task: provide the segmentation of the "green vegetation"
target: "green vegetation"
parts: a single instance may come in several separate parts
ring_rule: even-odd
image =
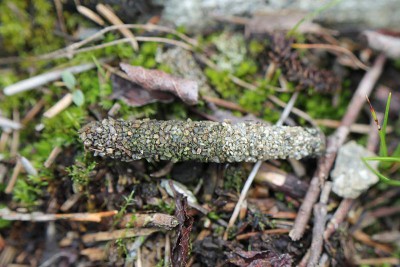
[[[53,11],[53,7],[51,2],[46,0],[36,0],[32,2],[23,0],[21,1],[7,0],[0,2],[0,35],[3,36],[1,43],[3,42],[2,46],[7,52],[18,53],[22,56],[27,55],[36,55],[52,51],[59,48],[63,43],[63,39],[54,34],[49,34],[54,31],[56,20],[56,16],[49,16]],[[33,12],[34,16],[29,12]]]
[[[381,182],[390,185],[396,186],[400,186],[400,181],[391,179],[379,172],[372,168],[368,161],[379,161],[381,167],[385,170],[389,169],[392,164],[386,164],[395,162],[400,163],[400,144],[398,144],[392,156],[389,157],[386,142],[386,132],[389,112],[391,99],[391,94],[390,92],[387,102],[385,112],[384,119],[382,127],[378,126],[380,141],[380,149],[378,157],[366,157],[362,158],[367,167],[375,174],[379,177]],[[375,112],[371,105],[371,112],[374,119],[378,124],[377,116]]]
[[[243,168],[245,167],[241,166],[229,165],[225,171],[224,176],[224,188],[227,190],[235,190],[238,194],[242,190],[243,184],[248,174],[248,172]]]
[[[124,203],[119,210],[117,214],[114,218],[114,226],[118,224],[124,215],[126,214],[128,207],[133,205],[134,197],[134,191],[131,191],[131,192],[128,197],[124,196],[123,196],[125,201],[124,202]],[[126,228],[130,228],[131,227],[129,224],[134,222],[136,219],[137,218],[133,215],[131,218],[131,222],[127,224]]]
[[[86,163],[84,157],[79,157],[81,158],[77,158],[75,164],[71,166],[66,169],[69,174],[71,177],[74,183],[74,188],[76,192],[85,193],[87,193],[86,190],[89,183],[92,172],[95,168],[96,167],[96,163],[97,162],[93,161],[89,163]]]

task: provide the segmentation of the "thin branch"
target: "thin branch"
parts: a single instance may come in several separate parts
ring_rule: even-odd
[[[283,123],[288,117],[290,113],[294,106],[296,100],[297,100],[299,93],[299,91],[296,91],[292,96],[291,98],[284,109],[279,119],[276,124],[277,125],[283,125]]]
[[[173,34],[177,36],[184,41],[194,46],[198,46],[198,45],[197,41],[173,29],[163,26],[161,26],[153,24],[124,24],[122,25],[115,25],[107,27],[103,29],[83,40],[79,42],[73,44],[67,47],[66,49],[70,50],[74,50],[85,45],[98,38],[104,35],[105,33],[121,29],[128,29],[132,28],[139,29],[143,29],[149,31],[154,31],[156,30],[161,32]]]
[[[22,169],[22,164],[20,159],[17,159],[17,161],[15,167],[14,167],[11,179],[9,181],[5,190],[5,193],[8,194],[12,193],[13,190],[19,174]]]
[[[22,124],[18,122],[5,118],[0,116],[0,128],[7,129],[9,129],[18,130],[22,128]]]
[[[111,232],[107,231],[108,232],[100,232],[84,234],[81,238],[82,242],[85,244],[96,242],[106,241],[118,239],[123,238],[128,238],[140,236],[146,236],[150,235],[155,232],[161,231],[163,229],[155,228],[135,228],[133,229],[127,229],[115,230]]]
[[[119,44],[131,42],[131,38],[124,38],[98,45],[83,48],[74,50],[69,50],[67,51],[64,49],[58,51],[58,54],[46,55],[40,56],[39,59],[56,59],[66,57],[72,57],[72,56],[80,53],[92,51],[112,46]],[[187,50],[192,51],[193,49],[191,46],[183,42],[166,38],[159,37],[155,37],[137,36],[136,40],[140,42],[153,42],[164,43],[173,45],[178,46]]]
[[[310,257],[308,262],[307,267],[317,266],[319,261],[320,256],[322,252],[323,244],[324,240],[323,235],[327,218],[327,203],[329,198],[329,194],[331,190],[332,184],[331,182],[327,182],[324,186],[321,196],[320,202],[314,206],[314,211],[315,221],[313,229],[313,236],[310,251]]]
[[[346,198],[341,201],[341,202],[339,206],[336,210],[333,216],[329,222],[327,226],[323,235],[324,239],[328,240],[330,237],[336,230],[340,224],[347,217],[348,213],[355,202],[355,200],[353,199]]]
[[[305,44],[297,43],[292,45],[293,48],[308,49],[324,49],[333,51],[345,54],[351,58],[356,65],[357,66],[362,69],[368,72],[369,68],[368,66],[367,66],[362,62],[349,50],[343,47],[335,45],[327,44]]]
[[[68,93],[65,95],[59,100],[49,109],[45,112],[44,112],[43,116],[47,118],[52,118],[67,108],[72,104],[73,100],[73,95],[70,93]]]
[[[0,218],[11,221],[23,221],[46,222],[60,220],[81,221],[100,222],[103,217],[110,217],[115,215],[119,212],[114,210],[110,211],[99,212],[93,213],[76,213],[54,214],[48,214],[36,212],[37,213],[23,213],[10,211],[8,208],[0,209]]]
[[[52,71],[45,73],[23,80],[11,85],[7,86],[4,90],[4,95],[13,95],[19,93],[36,88],[40,86],[59,79],[61,78],[63,72],[67,71],[73,73],[80,73],[91,69],[96,67],[96,65],[92,63],[84,64],[80,65]]]
[[[118,16],[114,13],[112,9],[103,4],[100,3],[96,5],[96,7],[97,11],[108,20],[108,21],[114,25],[124,25],[124,24]],[[139,46],[137,40],[136,40],[134,35],[129,29],[125,28],[120,28],[119,30],[122,34],[125,37],[130,39],[130,42],[134,50],[137,51],[139,50]]]

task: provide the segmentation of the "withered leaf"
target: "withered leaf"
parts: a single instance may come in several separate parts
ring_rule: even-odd
[[[168,93],[160,91],[150,91],[145,89],[141,86],[130,81],[120,77],[117,75],[112,75],[111,80],[113,89],[113,93],[111,97],[114,99],[118,99],[122,100],[129,105],[135,107],[143,106],[144,105],[155,102],[169,103],[173,101],[174,96]]]
[[[179,78],[158,70],[149,70],[142,67],[136,66],[132,66],[124,63],[120,63],[121,68],[123,69],[131,80],[132,81],[146,89],[152,91],[158,91],[169,92],[179,97],[181,100],[190,105],[195,105],[198,101],[198,83],[193,80]]]
[[[187,198],[182,195],[175,190],[171,181],[170,186],[174,192],[175,200],[175,215],[178,220],[179,224],[178,229],[178,236],[174,245],[172,252],[172,267],[183,267],[187,265],[187,259],[189,254],[190,244],[190,235],[192,228],[194,219],[187,214],[188,209],[188,205]]]
[[[237,249],[233,252],[226,253],[228,257],[228,261],[236,266],[245,267],[251,266],[252,267],[288,267],[292,266],[293,261],[289,254],[280,254],[275,252],[269,251],[246,251],[239,249]]]

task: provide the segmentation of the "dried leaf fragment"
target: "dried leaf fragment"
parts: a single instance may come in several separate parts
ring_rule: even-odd
[[[236,251],[227,253],[228,259],[229,262],[237,266],[244,267],[244,266],[259,267],[288,267],[292,266],[293,262],[292,257],[288,254],[280,254],[275,252],[269,251],[246,251],[238,249]]]
[[[144,106],[144,105],[156,102],[168,103],[173,102],[174,96],[168,93],[160,91],[153,91],[147,90],[142,87],[141,86],[130,81],[120,77],[117,75],[112,75],[111,80],[113,89],[113,93],[111,97],[114,99],[119,99],[123,101],[130,106],[137,107]]]
[[[193,80],[179,78],[158,70],[149,70],[142,67],[133,66],[123,63],[120,64],[121,67],[132,81],[146,89],[152,91],[156,90],[160,91],[169,92],[179,97],[181,100],[190,105],[195,105],[198,101],[198,83]]]
[[[179,224],[178,229],[178,236],[174,245],[172,252],[172,267],[182,267],[187,266],[187,259],[189,254],[190,246],[190,234],[193,226],[194,218],[188,215],[188,207],[189,209],[187,198],[181,194],[175,191],[171,181],[170,186],[174,192],[175,202],[176,207],[175,210],[175,215],[178,220]]]

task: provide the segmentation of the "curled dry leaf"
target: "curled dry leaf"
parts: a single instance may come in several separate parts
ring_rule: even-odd
[[[375,31],[368,31],[370,30],[362,32],[364,36],[365,35],[368,41],[368,44],[372,49],[383,52],[387,57],[391,58],[396,59],[400,58],[400,37],[393,35],[386,34]]]
[[[198,101],[198,83],[193,80],[179,78],[158,70],[150,70],[140,67],[136,66],[132,66],[121,62],[120,66],[126,73],[131,80],[137,84],[150,91],[158,91],[169,92],[179,97],[181,100],[190,105],[195,105]]]
[[[155,102],[169,103],[173,101],[174,97],[170,94],[165,92],[159,91],[150,91],[145,89],[141,86],[128,80],[127,80],[116,75],[112,75],[111,79],[113,90],[112,99],[118,99],[122,100],[129,105],[135,107],[143,106],[144,105]]]
[[[274,266],[285,267],[292,266],[293,262],[292,257],[288,254],[281,254],[271,251],[246,251],[239,249],[237,249],[233,252],[226,253],[228,261],[236,266],[245,267],[243,266],[260,267],[270,267]]]
[[[188,215],[188,210],[189,208],[187,198],[183,195],[176,191],[174,186],[170,180],[170,186],[173,191],[175,200],[175,216],[178,220],[179,224],[177,231],[177,238],[172,251],[172,255],[171,259],[173,267],[182,267],[187,266],[187,259],[189,254],[190,244],[190,234],[193,226],[194,218]]]

